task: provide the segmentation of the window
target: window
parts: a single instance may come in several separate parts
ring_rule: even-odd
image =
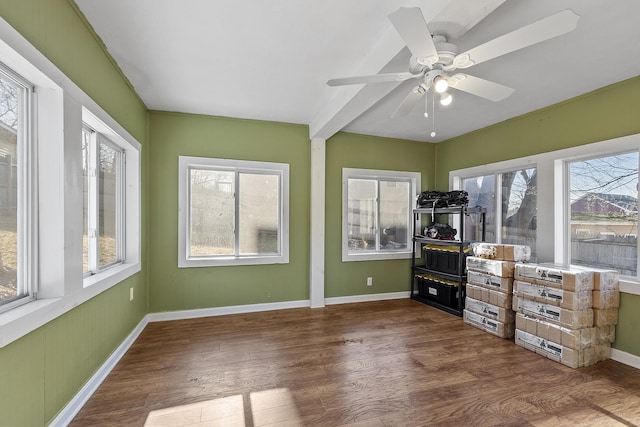
[[[93,275],[106,268],[119,263],[123,261],[122,246],[122,215],[123,203],[122,199],[123,185],[123,151],[105,136],[85,125],[82,131],[82,149],[84,188],[83,219],[83,271],[85,275]]]
[[[343,236],[342,240],[343,250],[343,261],[351,261],[400,258],[411,258],[412,211],[419,190],[420,173],[353,169],[344,168],[343,173]]]
[[[637,246],[638,220],[638,166],[639,158],[638,151],[630,152],[577,160],[567,162],[569,197],[567,210],[569,218],[569,243],[570,260],[572,264],[618,269],[622,275],[637,276],[638,267]]]
[[[527,245],[532,248],[532,260],[536,259],[537,201],[537,169],[533,167],[501,172],[485,175],[462,178],[462,188],[469,193],[469,206],[480,206],[487,209],[486,222],[486,240],[497,243]],[[465,237],[480,239],[480,229],[472,217],[465,226]]]
[[[30,273],[34,267],[30,261],[36,248],[28,243],[32,241],[32,228],[34,224],[29,213],[35,208],[30,201],[29,195],[32,191],[32,181],[30,173],[32,163],[31,119],[32,85],[5,66],[0,65],[0,311],[4,311],[31,300],[35,297],[35,284]]]
[[[141,147],[135,138],[16,31],[0,18],[0,168],[0,347],[7,345],[135,274],[141,270],[141,200],[140,195]]]
[[[288,263],[288,202],[289,164],[179,156],[179,163],[179,267],[191,267],[223,265]]]

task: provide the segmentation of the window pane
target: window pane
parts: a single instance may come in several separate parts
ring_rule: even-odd
[[[629,153],[569,163],[570,177],[570,195],[571,217],[570,221],[571,263],[617,269],[624,275],[637,276],[638,190],[638,152]]]
[[[235,187],[234,172],[190,169],[190,241],[189,256],[196,256],[235,255],[235,240],[234,236],[235,222],[235,210],[234,191]]]
[[[376,185],[376,180],[356,179],[348,179],[348,217],[347,230],[349,238],[349,251],[375,251],[376,237],[376,196],[377,192]]]
[[[99,243],[98,266],[100,268],[118,261],[117,244],[117,219],[118,181],[119,159],[118,152],[107,144],[99,143],[99,178],[98,201]]]
[[[239,173],[239,255],[264,254],[279,254],[278,244],[279,240],[279,176],[274,174],[263,174]]]
[[[82,154],[83,176],[83,273],[89,272],[89,241],[88,234],[89,212],[89,173],[88,175],[89,167],[89,145],[91,141],[91,133],[83,128],[82,133]]]
[[[407,248],[407,224],[410,217],[410,182],[386,181],[380,181],[380,228],[382,231],[380,238],[381,249],[388,250],[402,250]]]
[[[18,285],[18,214],[17,197],[18,187],[17,182],[18,156],[18,133],[21,126],[20,120],[24,120],[19,113],[22,88],[0,75],[0,304],[26,294],[23,284]]]
[[[535,260],[536,239],[537,191],[537,175],[536,168],[532,168],[502,173],[502,201],[501,205],[502,225],[501,243],[509,244],[526,245],[530,247],[532,252],[531,259]]]
[[[495,223],[495,175],[488,175],[471,178],[463,179],[463,190],[468,192],[469,207],[475,207],[479,206],[486,209],[486,230],[485,241],[490,242],[496,242]],[[482,240],[482,230],[479,221],[481,221],[480,215],[470,215],[465,221],[465,233],[464,231],[465,240]]]

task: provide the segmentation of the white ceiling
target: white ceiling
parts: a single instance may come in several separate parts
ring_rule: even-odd
[[[310,136],[327,138],[339,130],[365,134],[434,142],[445,140],[564,100],[640,74],[640,0],[424,0],[269,0],[75,0],[78,5],[149,109],[275,121],[310,125]],[[435,115],[436,137],[431,139],[432,121],[422,116],[423,105],[419,105],[409,116],[391,119],[391,114],[416,82],[374,84],[345,87],[327,87],[326,81],[333,78],[407,70],[410,54],[386,16],[401,6],[419,6],[432,32],[447,15],[455,15],[455,21],[473,24],[474,16],[490,14],[455,40],[461,52],[568,7],[580,16],[577,29],[564,35],[469,68],[464,72],[514,88],[516,93],[497,103],[454,90],[451,106],[438,108]]]

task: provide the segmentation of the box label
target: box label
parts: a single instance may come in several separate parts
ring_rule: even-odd
[[[430,295],[432,295],[437,296],[438,294],[438,293],[437,289],[432,287],[428,287],[428,291]]]

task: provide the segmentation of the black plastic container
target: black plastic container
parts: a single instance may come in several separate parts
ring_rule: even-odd
[[[462,270],[459,269],[459,260],[460,254],[459,250],[447,250],[430,247],[425,247],[424,249],[425,267],[429,269],[455,275],[460,274],[460,271],[465,271],[466,265],[466,253],[463,253],[463,259]]]
[[[455,286],[422,278],[418,278],[418,287],[419,295],[430,300],[452,307],[457,305],[458,293],[459,286]]]

